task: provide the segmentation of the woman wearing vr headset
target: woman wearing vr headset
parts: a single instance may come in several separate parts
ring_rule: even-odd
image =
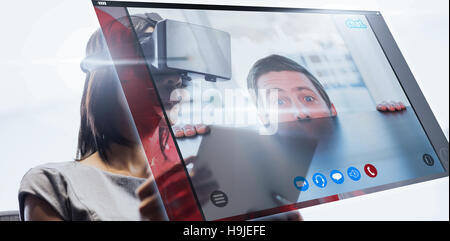
[[[200,218],[195,210],[196,204],[192,199],[181,163],[171,163],[170,159],[178,157],[173,141],[168,141],[170,134],[154,92],[145,96],[146,100],[137,98],[136,101],[146,102],[139,107],[145,109],[145,116],[139,116],[142,110],[132,109],[132,113],[138,113],[134,122],[118,78],[122,81],[144,78],[149,72],[139,64],[119,63],[115,70],[110,60],[108,51],[101,28],[90,37],[86,50],[87,60],[80,64],[86,75],[80,110],[81,118],[78,140],[77,156],[75,161],[41,165],[29,170],[22,180],[19,192],[19,200],[21,220],[167,220],[167,217],[177,217],[181,220],[194,220]],[[160,170],[157,178],[164,179],[163,185],[156,188],[154,179],[155,173],[151,174],[149,164],[142,146],[139,135],[134,126],[139,124],[139,120],[145,121],[144,135],[148,135],[152,146],[151,150],[152,162],[159,158],[167,161]],[[124,19],[112,19],[109,29],[109,38],[113,39],[120,49],[126,49],[132,40],[130,33],[131,25]],[[137,36],[145,36],[152,32],[155,24],[160,18],[157,14],[130,16]],[[169,91],[181,87],[180,75],[176,73],[161,73],[157,80]],[[203,125],[191,126],[176,129],[177,136],[190,136],[205,133],[208,128]],[[208,182],[208,175],[192,175],[192,178],[197,178],[205,183],[204,188],[208,190],[215,187],[214,183]],[[134,44],[134,51],[128,51],[126,60],[135,60],[139,51]],[[164,195],[169,202],[163,204],[158,195]],[[163,100],[165,107],[169,109],[173,102]],[[137,85],[131,92],[142,89]],[[158,194],[157,188],[167,192]],[[200,202],[205,201],[199,196]],[[128,101],[133,101],[133,95]]]

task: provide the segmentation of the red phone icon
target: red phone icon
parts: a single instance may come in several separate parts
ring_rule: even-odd
[[[364,167],[364,170],[365,172],[368,176],[373,178],[377,176],[377,170],[374,166],[370,164],[366,164]]]

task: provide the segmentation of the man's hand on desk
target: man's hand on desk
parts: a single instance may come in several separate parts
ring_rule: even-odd
[[[381,112],[401,112],[406,110],[406,106],[401,102],[389,101],[391,102],[384,101],[377,105],[376,109]]]
[[[191,137],[198,135],[202,135],[208,133],[210,129],[209,128],[207,125],[202,124],[198,124],[194,125],[187,124],[183,126],[172,126],[172,128],[176,138]]]

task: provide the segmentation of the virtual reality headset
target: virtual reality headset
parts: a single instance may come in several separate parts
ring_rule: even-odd
[[[208,27],[194,24],[166,19],[161,18],[160,21],[155,21],[154,27],[154,31],[150,33],[145,33],[137,37],[144,56],[152,74],[179,73],[184,80],[186,79],[191,80],[189,74],[199,74],[204,76],[205,80],[210,81],[214,81],[218,78],[227,80],[231,79],[231,43],[229,33]],[[99,53],[85,58],[80,65],[81,69],[85,72],[90,72],[98,68],[109,66],[112,64],[108,53]],[[150,14],[146,14],[147,21],[154,21],[155,17]]]

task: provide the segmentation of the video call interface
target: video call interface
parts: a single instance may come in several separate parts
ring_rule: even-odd
[[[128,7],[126,11],[133,33],[139,40],[139,50],[145,59],[160,106],[161,122],[171,129],[169,134],[154,133],[158,138],[150,138],[151,150],[158,149],[166,161],[181,156],[201,212],[206,220],[217,220],[233,217],[251,217],[252,213],[280,210],[284,207],[300,207],[306,203],[318,204],[364,194],[368,190],[376,190],[377,187],[441,173],[445,171],[367,20],[364,15],[287,12],[271,12]],[[96,7],[97,15],[101,11],[116,19],[125,8],[111,7]],[[146,124],[134,116],[144,147],[146,138],[141,132]],[[201,126],[207,130],[193,135],[183,130]],[[154,19],[155,26],[143,28],[143,17]],[[128,94],[127,99],[131,110],[138,109],[139,101],[133,101]],[[152,171],[159,162],[146,151]],[[123,85],[127,96],[127,82],[120,79]],[[181,130],[182,136],[175,137]]]

